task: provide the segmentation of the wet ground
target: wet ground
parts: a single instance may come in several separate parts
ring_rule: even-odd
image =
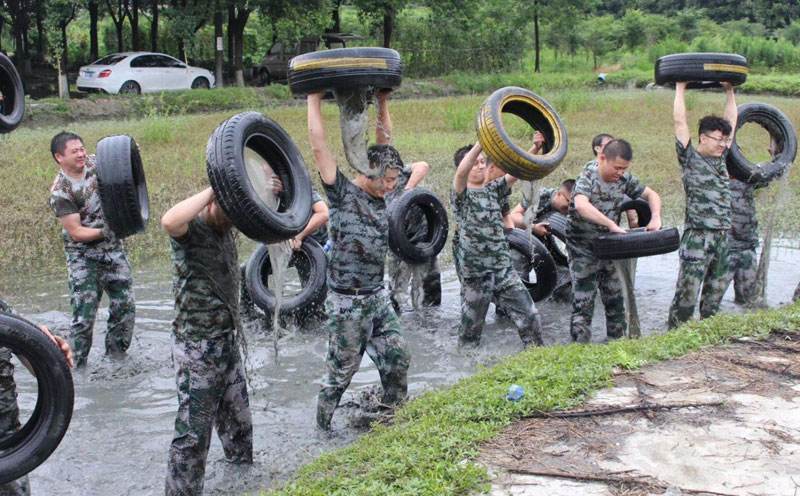
[[[134,341],[127,358],[116,361],[102,356],[107,303],[101,307],[88,368],[75,374],[76,406],[69,432],[51,458],[30,475],[34,494],[83,495],[134,495],[163,493],[167,451],[171,439],[177,402],[170,353],[170,329],[173,316],[170,271],[135,272],[137,317]],[[248,363],[254,424],[255,465],[249,468],[230,467],[222,461],[222,451],[217,438],[213,438],[207,467],[206,494],[236,494],[270,487],[287,479],[298,467],[325,451],[343,446],[363,432],[349,425],[348,407],[336,412],[333,437],[320,437],[314,430],[315,398],[324,369],[325,337],[321,328],[290,332],[281,338],[279,358],[274,359],[271,336],[252,327],[248,331],[250,356]],[[479,365],[490,365],[503,356],[522,350],[519,338],[507,324],[497,324],[490,309],[481,349],[466,354],[455,347],[459,312],[459,285],[452,270],[443,273],[443,307],[403,313],[402,320],[412,357],[409,380],[410,395],[452,383],[472,373]],[[639,260],[636,291],[643,334],[662,331],[677,275],[677,253]],[[37,278],[26,281],[5,295],[21,314],[65,334],[70,321],[65,273],[55,278]],[[783,241],[773,244],[768,287],[768,303],[773,306],[788,302],[800,277],[800,252],[796,244]],[[548,345],[568,342],[569,304],[545,302],[538,304],[544,327],[544,339]],[[366,357],[342,403],[347,403],[380,382],[373,363]],[[30,377],[19,371],[21,408],[29,412],[36,395]],[[596,314],[593,339],[601,341],[605,338],[600,313]],[[733,304],[731,289],[724,300],[723,311],[741,311]]]

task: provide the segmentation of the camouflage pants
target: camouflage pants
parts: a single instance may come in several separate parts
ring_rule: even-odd
[[[218,338],[195,341],[174,337],[172,353],[176,374],[179,406],[175,422],[175,432],[169,452],[165,495],[200,495],[203,491],[205,467],[213,426],[215,425],[227,461],[235,463],[252,463],[252,420],[246,382],[238,349],[232,332]]]
[[[541,326],[539,314],[529,293],[523,284],[517,272],[512,266],[497,272],[475,277],[463,276],[461,288],[461,319],[459,331],[459,343],[464,344],[479,344],[481,337],[489,304],[493,300],[499,313],[513,322],[525,347],[532,344],[542,345]]]
[[[581,249],[569,244],[569,264],[572,282],[572,311],[570,323],[570,333],[573,341],[587,343],[591,341],[591,329],[596,295],[599,289],[600,297],[604,307],[606,320],[606,334],[609,339],[615,339],[624,336],[627,325],[622,282],[613,261],[596,259],[588,250]]]
[[[378,368],[383,389],[383,403],[389,405],[402,401],[407,393],[407,372],[410,361],[410,355],[401,332],[399,319],[391,307],[384,290],[373,295],[365,296],[352,296],[330,292],[326,302],[328,337],[326,364],[327,373],[317,399],[317,426],[322,429],[329,429],[334,411],[360,365],[365,350]]]
[[[399,313],[406,303],[410,285],[410,290],[412,307],[416,310],[424,306],[437,306],[441,304],[441,277],[436,257],[425,263],[413,265],[403,261],[390,252],[386,262],[389,279],[389,288],[390,298],[395,311]]]
[[[729,241],[730,246],[729,253],[729,266],[728,270],[727,281],[733,280],[733,284],[736,303],[746,305],[753,303],[756,295],[756,280],[758,264],[758,259],[756,255],[756,246],[746,247],[740,247],[735,245]]]
[[[686,229],[682,236],[679,252],[680,266],[675,295],[669,313],[668,328],[673,328],[690,319],[693,315],[698,296],[702,289],[699,310],[702,319],[716,314],[719,309],[720,303],[729,282],[728,275],[728,243],[727,232],[723,230],[708,230]]]
[[[20,428],[18,407],[16,399],[16,385],[13,377],[14,367],[11,363],[11,351],[5,348],[0,348],[0,440],[12,434]],[[29,477],[25,476],[14,481],[0,485],[0,496],[24,496],[30,494]]]
[[[72,311],[71,337],[76,366],[85,366],[92,343],[93,328],[100,300],[104,290],[109,296],[109,310],[108,327],[105,339],[106,353],[114,352],[123,353],[128,349],[132,338],[135,316],[135,307],[130,265],[124,252],[118,251],[91,255],[67,251],[67,262]]]

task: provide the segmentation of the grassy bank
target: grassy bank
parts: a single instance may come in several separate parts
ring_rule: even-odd
[[[591,158],[589,142],[594,134],[605,131],[628,139],[634,146],[633,172],[663,196],[666,223],[682,223],[684,197],[675,156],[671,118],[672,92],[566,90],[541,92],[559,112],[569,132],[570,148],[566,159],[554,173],[543,181],[546,186],[576,176],[584,163]],[[132,135],[140,145],[150,194],[152,220],[146,233],[129,238],[128,245],[135,265],[169,260],[167,238],[157,225],[157,220],[169,206],[206,185],[205,148],[208,135],[234,111],[193,115],[152,116],[144,119],[96,121],[74,124],[68,128],[83,136],[90,151],[94,151],[96,141],[104,136],[123,133]],[[49,139],[63,126],[50,126],[36,129],[24,128],[0,137],[0,181],[4,194],[0,198],[0,268],[0,289],[23,271],[46,269],[63,270],[63,247],[57,222],[47,205],[48,192],[57,168],[49,153]],[[485,95],[393,101],[392,106],[396,145],[405,161],[426,160],[433,166],[426,184],[447,203],[453,171],[452,154],[458,147],[475,141],[474,117]],[[314,171],[307,139],[305,106],[296,105],[275,107],[255,106],[250,109],[264,112],[283,126],[298,145],[310,170]],[[691,93],[688,102],[692,121],[711,111],[722,112],[723,96],[715,93]],[[800,232],[800,218],[794,214],[800,204],[792,193],[779,208],[779,227],[782,232]],[[800,103],[792,99],[742,95],[740,101],[766,101],[784,110],[795,123],[800,122]],[[331,147],[339,152],[339,164],[345,164],[338,132],[338,108],[328,102],[324,107]],[[755,159],[764,158],[767,140],[765,132],[743,132],[741,140],[746,149],[756,151]],[[759,212],[763,217],[773,205],[774,187],[759,194]],[[790,186],[793,191],[800,185],[796,170],[790,172]],[[318,183],[318,175],[312,171],[312,178]]]
[[[645,364],[681,356],[705,346],[723,343],[733,337],[765,335],[774,330],[796,330],[800,325],[800,303],[785,308],[738,316],[722,315],[700,322],[691,323],[667,334],[636,340],[620,340],[607,345],[572,345],[531,349],[506,359],[494,367],[482,371],[443,390],[426,393],[400,409],[392,426],[380,426],[348,447],[324,455],[301,470],[294,481],[269,495],[423,495],[468,494],[486,487],[487,475],[484,469],[470,462],[475,456],[480,443],[492,437],[514,420],[530,413],[575,407],[597,390],[610,385],[615,369],[636,369]],[[518,402],[506,401],[505,396],[508,386],[514,383],[524,386],[525,396]]]

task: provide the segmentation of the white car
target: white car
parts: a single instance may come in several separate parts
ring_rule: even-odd
[[[165,54],[150,52],[126,52],[111,54],[96,61],[89,65],[80,67],[77,83],[78,92],[104,92],[112,94],[122,93],[135,94],[158,91],[202,88],[206,89],[214,86],[215,80],[211,72],[205,69],[189,66],[177,59]]]

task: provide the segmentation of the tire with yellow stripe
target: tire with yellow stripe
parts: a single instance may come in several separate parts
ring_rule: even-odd
[[[482,105],[478,113],[477,126],[478,138],[485,153],[504,171],[523,180],[533,180],[540,179],[553,172],[567,154],[567,132],[556,111],[541,97],[526,89],[518,87],[505,87],[493,92]],[[534,155],[528,152],[528,147],[523,148],[513,142],[503,125],[502,113],[509,113],[519,117],[545,136],[544,154]]]
[[[663,56],[657,60],[655,66],[655,82],[659,85],[673,84],[677,82],[688,82],[687,88],[697,89],[719,87],[721,82],[728,82],[735,86],[745,82],[749,70],[746,58],[738,54],[722,53],[682,53]]]
[[[400,87],[402,75],[402,66],[399,53],[393,49],[369,47],[371,48],[343,48],[306,53],[292,58],[289,63],[288,82],[292,93],[298,95],[329,90],[369,86],[380,89]]]

